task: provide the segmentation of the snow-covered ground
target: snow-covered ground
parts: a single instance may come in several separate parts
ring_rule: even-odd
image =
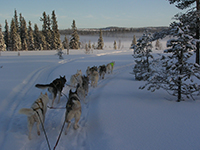
[[[35,84],[40,83],[49,83],[61,75],[66,75],[68,82],[71,75],[76,73],[77,69],[81,69],[84,74],[88,66],[100,65],[115,61],[116,63],[113,74],[107,75],[104,80],[99,80],[97,88],[89,88],[89,93],[86,99],[86,104],[82,102],[82,114],[79,124],[80,128],[75,130],[71,127],[67,135],[63,133],[56,149],[61,150],[157,150],[200,150],[200,102],[198,97],[196,101],[175,102],[176,98],[169,95],[164,91],[160,90],[153,93],[146,90],[139,90],[138,87],[144,82],[134,80],[134,76],[130,74],[134,63],[132,56],[132,51],[126,46],[120,50],[94,50],[92,54],[86,55],[83,50],[78,50],[70,51],[70,55],[64,55],[64,59],[60,60],[56,55],[56,51],[43,51],[21,52],[19,57],[16,52],[2,52],[0,58],[0,84],[0,89],[1,93],[0,100],[0,150],[28,150],[49,149],[41,127],[41,134],[39,137],[36,132],[36,126],[34,126],[32,133],[32,140],[28,140],[27,117],[18,113],[19,109],[26,107],[29,108],[33,102],[37,99],[41,92],[48,91],[35,88]],[[45,127],[52,150],[57,139],[63,123],[65,115],[65,109],[48,109],[46,114]],[[59,104],[55,103],[54,107],[65,107],[67,100],[63,95]],[[70,88],[66,86],[63,91],[67,95]]]

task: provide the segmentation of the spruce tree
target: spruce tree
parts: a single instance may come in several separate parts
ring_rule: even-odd
[[[97,49],[102,50],[104,45],[102,34],[102,30],[100,28],[99,36]]]
[[[39,50],[40,49],[41,39],[40,35],[41,37],[41,35],[38,27],[36,23],[34,26],[34,30],[33,34],[34,38],[34,43],[35,49]]]
[[[25,40],[27,45],[28,40],[28,31],[26,23],[26,19],[25,21],[24,16],[23,18],[21,12],[20,14],[20,27],[19,32],[21,40],[22,46],[22,50],[28,50],[26,48],[28,47],[24,47],[25,43],[24,45]]]
[[[4,36],[2,32],[1,23],[0,25],[0,51],[6,51],[6,45],[4,40]]]
[[[47,12],[43,12],[43,19],[41,16],[40,21],[44,22],[43,23],[42,28],[42,32],[46,39],[47,35],[48,25],[48,21],[46,13]]]
[[[75,21],[74,19],[71,28],[72,26],[72,32],[69,45],[70,49],[79,49],[80,47],[79,36],[77,32],[77,28],[75,22]]]
[[[43,17],[39,18],[41,19],[39,20],[43,22],[42,26],[42,30],[41,41],[43,49],[47,50],[49,48],[49,44],[46,39],[47,39],[48,35],[48,18],[45,11],[43,13]]]
[[[152,51],[152,44],[151,42],[152,38],[151,34],[147,31],[145,31],[142,37],[139,38],[136,45],[134,47],[133,45],[134,51],[133,57],[134,57],[136,63],[133,69],[133,74],[135,74],[135,79],[140,80],[146,80],[148,79],[150,75],[152,70],[151,69],[151,62],[153,59],[153,57],[151,53]]]
[[[28,46],[25,38],[22,45],[24,51],[25,49],[27,51],[28,50]]]
[[[28,32],[28,49],[31,50],[35,50],[34,40],[33,31],[31,25],[31,21],[29,21]]]
[[[66,34],[63,42],[63,45],[64,49],[69,49],[69,45],[68,40]]]
[[[117,44],[115,40],[114,42],[114,48],[116,51],[117,48]]]
[[[181,16],[181,18],[185,16],[185,14],[187,15],[186,20],[182,20],[180,21],[184,21],[184,25],[186,21],[190,26],[190,30],[195,30],[194,33],[195,31],[195,36],[193,36],[194,38],[199,39],[200,35],[200,31],[198,30],[200,30],[199,26],[200,22],[199,15],[200,8],[200,4],[199,0],[168,0],[170,4],[175,4],[175,5],[178,9],[185,10],[183,9],[188,9],[190,11],[186,11],[186,13]],[[197,44],[196,47],[197,47],[196,54],[196,63],[200,64],[200,59],[199,61],[200,55],[200,47],[199,42],[195,43]],[[192,5],[196,4],[196,10],[193,8],[192,7],[194,6]],[[189,9],[187,8],[191,8],[193,9]],[[178,17],[180,18],[179,14]]]
[[[47,17],[47,25],[46,38],[47,50],[51,50],[53,49],[52,45],[54,45],[52,43],[53,41],[52,37],[53,39],[52,35],[51,24],[51,20],[49,14]]]
[[[89,41],[88,45],[88,49],[91,50],[92,46],[91,45],[91,41]]]
[[[21,40],[20,36],[17,31],[14,19],[13,18],[11,22],[10,33],[10,38],[11,36],[10,40],[11,46],[12,51],[16,51],[21,50]]]
[[[8,50],[9,50],[10,44],[10,35],[9,28],[7,20],[5,20],[5,26],[4,39],[7,49]]]
[[[137,42],[136,37],[134,34],[131,46],[132,47],[136,46]]]
[[[40,48],[42,50],[47,50],[47,44],[45,36],[41,33],[40,38],[41,36],[41,41],[40,39],[41,43]]]
[[[17,11],[15,8],[14,15],[14,20],[17,32],[19,32],[20,29],[18,20]]]
[[[57,19],[56,18],[55,11],[52,11],[52,19],[51,17],[52,21],[52,39],[53,47],[51,48],[56,49],[60,49],[61,47],[60,32],[59,34]]]
[[[190,33],[190,29],[189,31],[188,26],[181,23],[175,23],[175,22],[171,24],[170,29],[170,36],[174,38],[167,41],[167,45],[168,49],[163,52],[168,53],[168,55],[164,55],[156,61],[155,62],[155,67],[153,75],[149,78],[148,77],[147,83],[143,86],[139,87],[142,89],[146,87],[147,87],[147,89],[152,91],[152,92],[161,88],[165,90],[172,95],[177,97],[177,102],[179,102],[183,100],[185,100],[185,98],[190,98],[194,99],[193,95],[199,95],[200,93],[200,84],[199,86],[197,82],[196,84],[195,82],[200,79],[200,66],[197,64],[192,63],[188,60],[190,59],[192,55],[192,51],[196,49],[196,39],[189,35]]]

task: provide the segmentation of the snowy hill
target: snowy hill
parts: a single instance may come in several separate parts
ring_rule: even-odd
[[[152,93],[145,90],[139,90],[138,87],[144,83],[141,81],[135,81],[133,75],[130,74],[133,66],[132,50],[126,48],[119,50],[104,50],[100,51],[94,50],[92,54],[86,55],[83,50],[74,51],[70,50],[70,55],[64,55],[64,59],[60,60],[56,55],[56,51],[38,51],[20,52],[20,56],[17,56],[17,52],[2,52],[0,59],[0,66],[4,66],[0,70],[0,81],[1,85],[0,108],[1,121],[0,128],[0,150],[14,150],[18,149],[29,150],[48,149],[47,143],[43,131],[39,137],[36,132],[36,126],[34,126],[32,133],[32,140],[28,140],[27,117],[18,113],[19,109],[24,108],[29,108],[33,102],[37,99],[41,92],[48,91],[35,88],[35,84],[40,83],[49,83],[61,75],[66,75],[68,82],[71,75],[76,73],[77,69],[81,69],[84,74],[88,66],[90,66],[106,64],[114,60],[116,63],[113,74],[106,75],[104,80],[99,80],[97,88],[90,87],[88,96],[86,98],[86,103],[82,102],[82,114],[79,124],[80,128],[75,130],[71,127],[67,136],[63,133],[56,149],[61,150],[129,150],[200,150],[200,118],[198,114],[200,113],[200,104],[199,100],[195,101],[175,102],[175,98],[170,96],[163,90]],[[50,143],[51,149],[53,149],[65,117],[65,109],[48,109],[44,126]],[[65,107],[67,100],[63,95],[59,104],[55,103],[55,107]],[[66,86],[63,91],[67,95],[70,88]]]

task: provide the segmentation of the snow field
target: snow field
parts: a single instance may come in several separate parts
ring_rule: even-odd
[[[41,92],[46,92],[47,90],[38,89],[33,86],[38,83],[49,83],[60,76],[65,74],[68,82],[72,74],[76,73],[77,69],[81,69],[84,75],[88,66],[97,66],[109,63],[114,60],[115,66],[113,74],[106,75],[104,80],[99,80],[97,88],[89,88],[89,93],[86,99],[86,104],[81,101],[82,105],[82,113],[79,125],[79,129],[74,130],[72,125],[67,135],[63,133],[56,149],[63,150],[69,149],[72,150],[98,150],[102,149],[107,150],[153,150],[151,149],[160,150],[178,150],[176,149],[187,150],[189,149],[196,150],[200,149],[200,116],[200,108],[199,98],[195,101],[175,102],[175,97],[170,96],[164,91],[160,90],[153,93],[146,90],[140,90],[137,88],[145,83],[141,81],[135,81],[133,75],[130,74],[134,63],[131,50],[125,48],[117,51],[113,50],[94,51],[90,55],[85,55],[83,50],[75,51],[70,51],[70,55],[64,55],[64,60],[59,60],[56,51],[46,51],[20,52],[21,56],[17,56],[17,52],[2,52],[0,59],[0,66],[4,66],[0,70],[1,95],[0,100],[0,122],[0,149],[5,150],[12,150],[21,149],[25,150],[48,149],[48,147],[41,127],[41,134],[39,137],[36,132],[36,126],[34,126],[32,133],[32,140],[28,140],[27,118],[26,116],[18,114],[18,110],[22,108],[29,108],[33,102],[37,99]],[[65,115],[65,109],[48,109],[46,114],[45,127],[51,147],[53,148],[61,129]],[[65,96],[62,96],[59,104],[55,103],[54,107],[65,107],[67,101]],[[63,92],[68,96],[69,87],[65,87]],[[155,55],[162,51],[154,51]]]

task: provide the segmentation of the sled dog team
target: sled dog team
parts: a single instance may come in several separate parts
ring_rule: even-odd
[[[79,128],[78,123],[80,119],[81,115],[81,104],[80,100],[81,100],[85,101],[85,97],[87,96],[89,89],[89,80],[92,87],[96,87],[99,79],[104,79],[106,73],[109,74],[113,73],[115,63],[114,61],[105,65],[99,66],[88,67],[86,71],[86,77],[84,74],[82,77],[82,71],[77,69],[77,73],[71,76],[70,81],[70,87],[76,88],[75,92],[74,93],[71,89],[69,90],[68,99],[66,106],[65,122],[68,123],[65,133],[66,134],[71,124],[71,120],[75,117],[74,129],[75,129]],[[36,121],[37,124],[37,134],[40,135],[40,131],[39,127],[40,123],[44,124],[46,111],[47,111],[47,105],[49,101],[49,96],[48,98],[47,91],[44,95],[42,92],[38,98],[31,106],[31,108],[23,108],[18,111],[20,112],[18,113],[27,115],[28,123],[28,128],[29,132],[28,137],[31,141],[31,133],[33,126]],[[52,97],[52,107],[57,96],[58,94],[58,103],[60,102],[60,98],[62,94],[62,91],[67,81],[65,76],[59,76],[61,77],[54,80],[54,81],[49,84],[37,84],[34,86],[41,89],[45,89],[48,88],[48,91],[51,93]]]

